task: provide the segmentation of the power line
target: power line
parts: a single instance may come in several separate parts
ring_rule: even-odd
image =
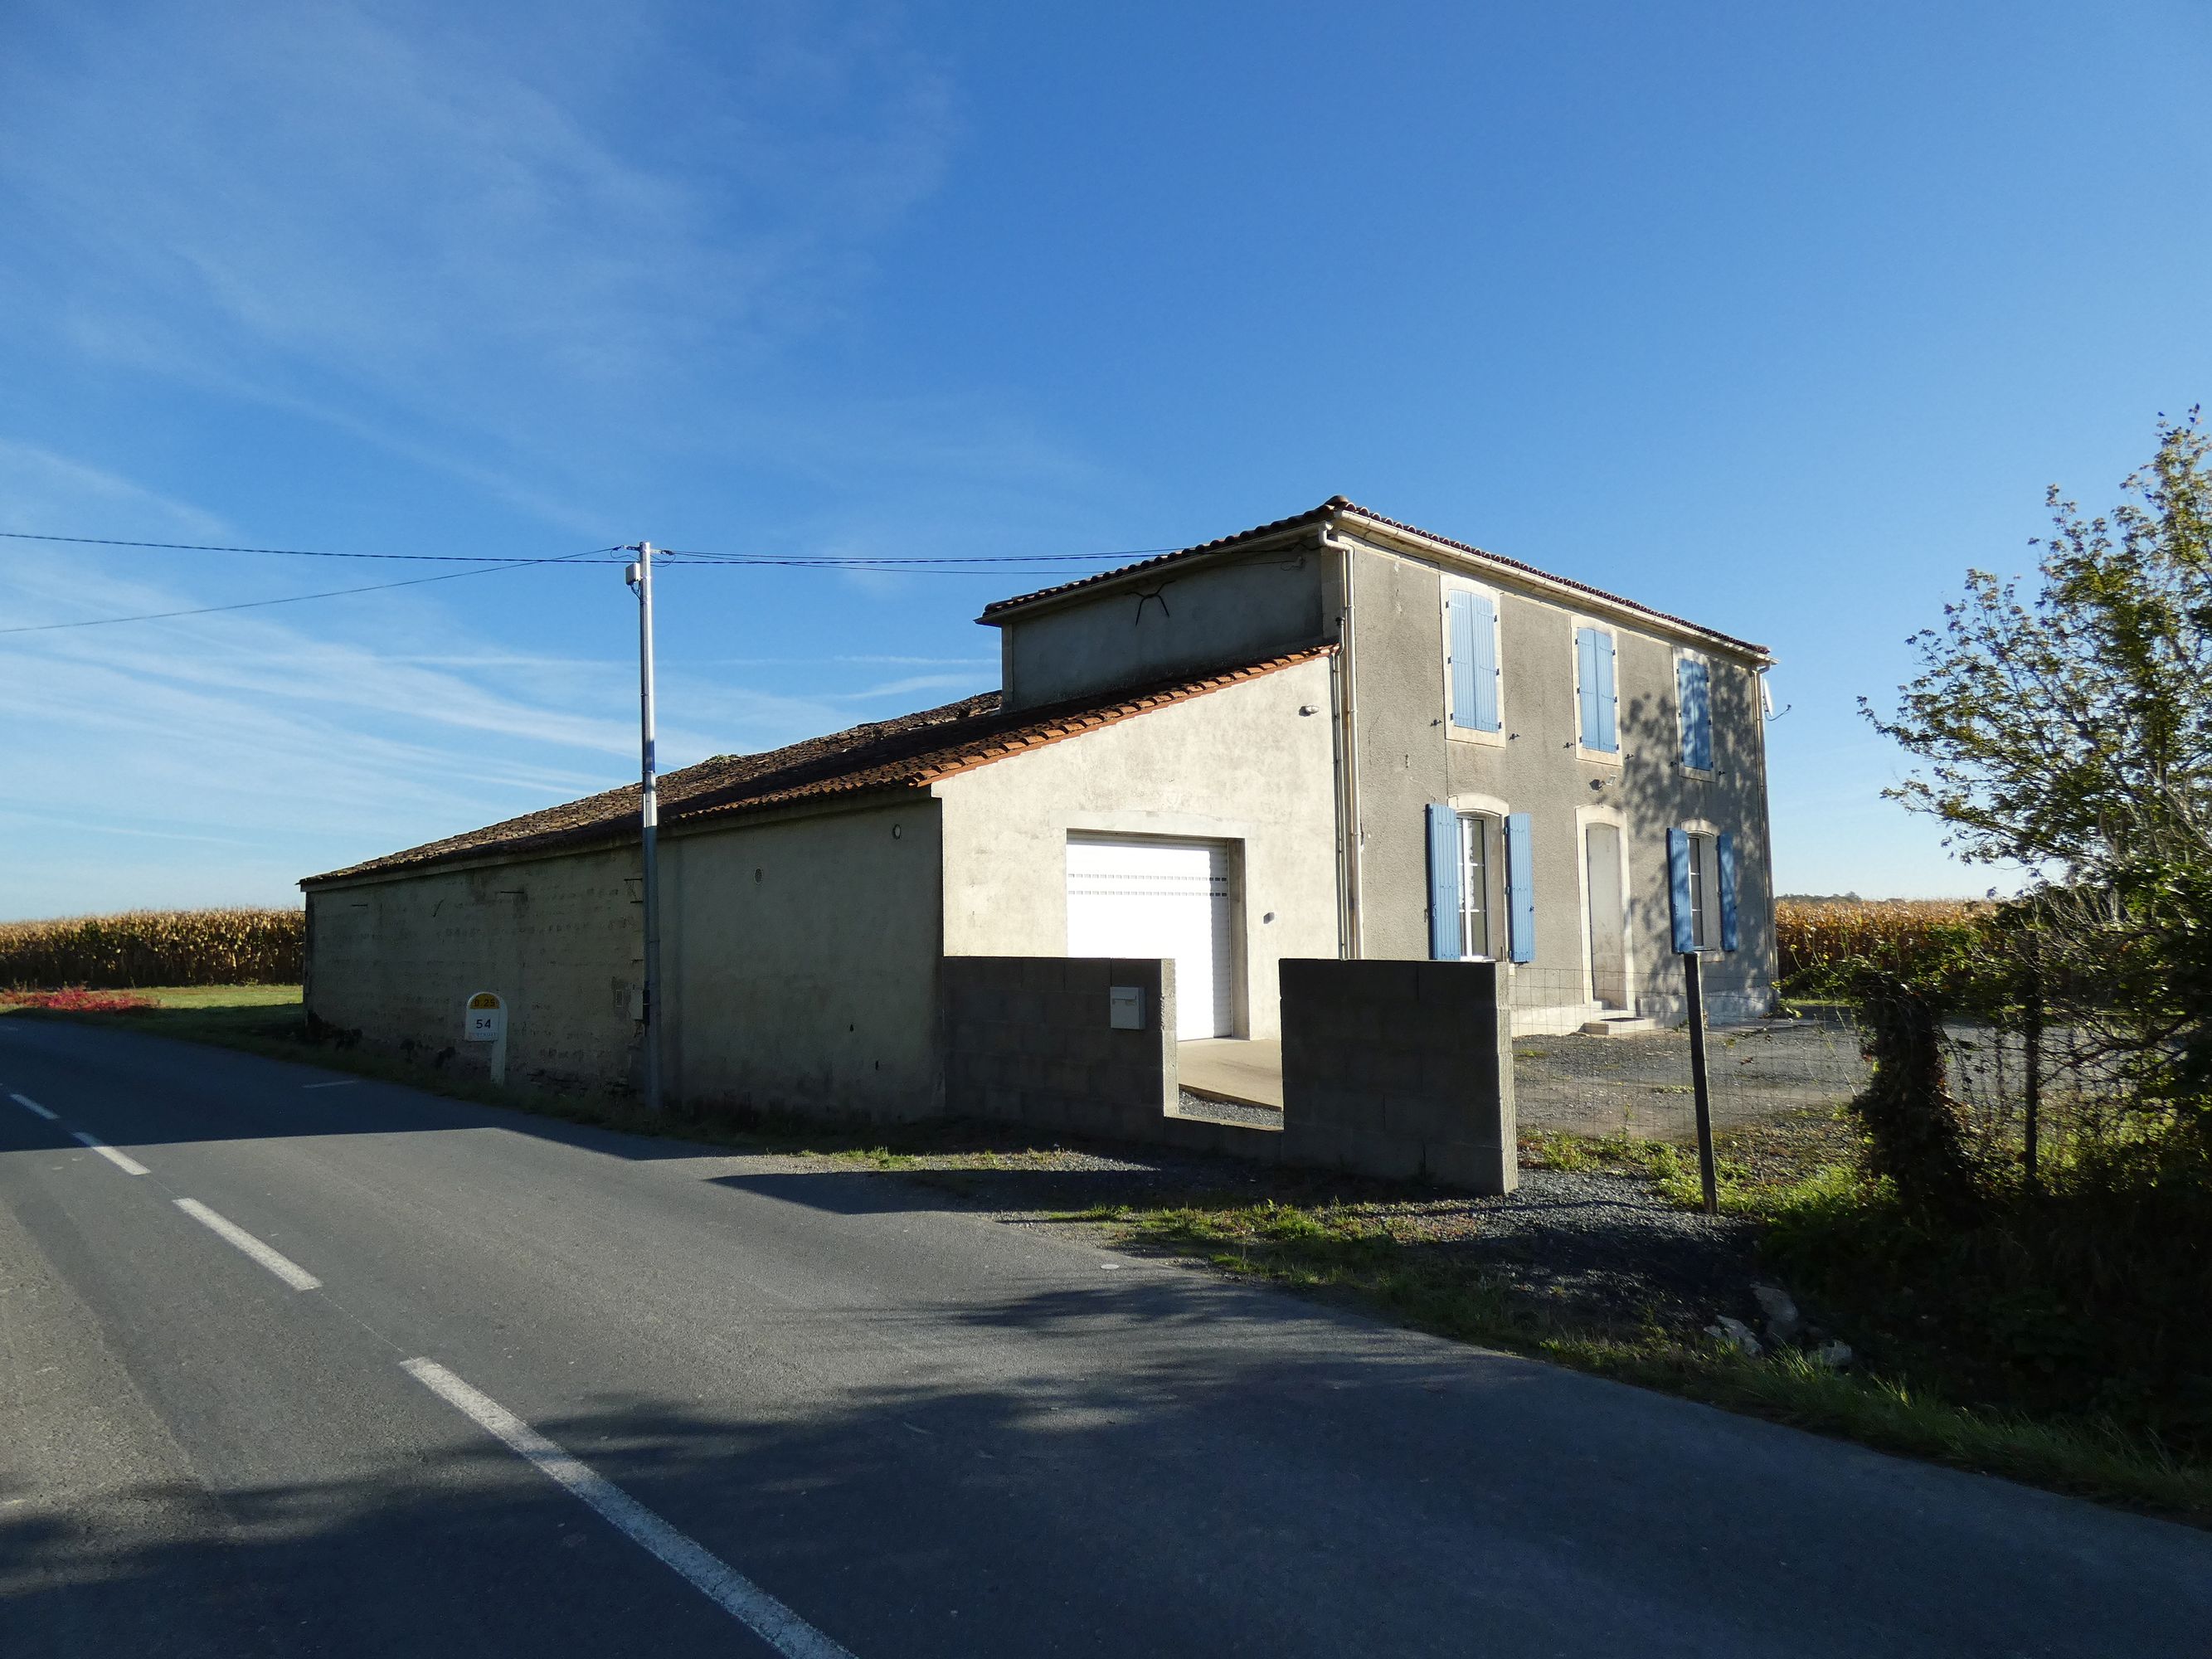
[[[661,556],[685,562],[836,568],[905,568],[1044,565],[1073,562],[1106,562],[1179,550],[1164,547],[1092,552],[987,556],[924,556],[732,554],[700,550],[655,550]],[[355,560],[459,562],[483,565],[536,565],[551,560],[483,555],[345,551],[252,545],[195,544],[0,531],[0,538],[64,544]]]
[[[341,597],[450,580],[477,574],[491,574],[528,566],[575,562],[620,549],[605,547],[587,553],[551,556],[533,560],[517,560],[398,581],[263,599],[165,611],[0,628],[0,635],[64,629],[206,615]]]
[[[234,544],[195,544],[0,531],[0,538],[64,544],[303,557],[468,563],[471,568],[398,581],[172,611],[0,628],[0,635],[185,617],[356,595],[513,569],[582,562],[632,550],[621,544],[578,554],[534,558],[495,556],[356,552]],[[1178,550],[1169,547],[1084,553],[985,556],[817,556],[714,553],[698,550],[661,554],[667,562],[698,566],[816,568],[915,574],[975,575],[990,569],[1055,569],[1071,563],[1103,564]]]
[[[823,553],[823,556],[782,553],[700,553],[684,549],[654,549],[654,556],[685,564],[791,564],[848,571],[896,571],[914,566],[963,566],[994,564],[1109,564],[1115,560],[1138,560],[1161,553],[1180,553],[1174,546],[1121,546],[1099,553],[920,553],[916,556],[896,556],[892,553]]]
[[[72,544],[129,548],[252,554],[337,559],[459,562],[488,565],[527,565],[558,562],[539,558],[505,557],[500,556],[335,551],[289,548],[180,543],[41,534],[32,532],[0,532],[0,538]],[[609,548],[599,551],[611,552],[620,549]]]

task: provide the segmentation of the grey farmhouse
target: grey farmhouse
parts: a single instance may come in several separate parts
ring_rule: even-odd
[[[1288,960],[1486,961],[1515,1033],[1683,1017],[1683,950],[1704,952],[1707,1006],[1717,1021],[1765,1012],[1776,970],[1764,750],[1765,648],[1333,498],[1310,511],[1154,559],[987,606],[1001,647],[1000,690],[761,754],[715,757],[661,781],[663,1065],[669,1096],[687,1104],[908,1118],[962,1109],[948,1056],[947,986],[968,957],[1166,963],[1153,1018],[1170,1043],[1280,1041],[1279,965]],[[563,1089],[635,1087],[641,1046],[639,790],[633,785],[307,879],[309,1011],[324,1026],[433,1056],[457,1048],[464,1000],[489,988],[507,1004],[508,1077]]]

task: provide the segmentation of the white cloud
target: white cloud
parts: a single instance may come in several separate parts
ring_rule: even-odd
[[[641,426],[665,436],[665,410],[840,310],[867,273],[870,244],[938,184],[952,137],[949,89],[942,74],[885,27],[799,6],[751,11],[723,54],[690,52],[685,20],[653,6],[544,15],[538,10],[263,3],[221,11],[49,8],[20,19],[0,69],[0,199],[11,198],[11,265],[27,306],[49,311],[81,352],[318,416],[566,525],[588,517],[548,463]]]

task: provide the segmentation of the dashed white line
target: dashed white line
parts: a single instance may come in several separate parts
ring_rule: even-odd
[[[321,1281],[263,1242],[198,1200],[185,1198],[174,1200],[178,1207],[269,1270],[296,1291],[305,1291],[320,1289]]]
[[[787,1659],[854,1659],[848,1650],[701,1546],[674,1528],[551,1440],[435,1362],[420,1358],[404,1362],[404,1369],[690,1583]]]
[[[9,1098],[29,1111],[47,1121],[57,1121],[59,1115],[21,1094],[11,1092]]]
[[[133,1158],[84,1132],[73,1132],[75,1139],[123,1170],[125,1174],[136,1176],[143,1176],[149,1174],[148,1168]]]

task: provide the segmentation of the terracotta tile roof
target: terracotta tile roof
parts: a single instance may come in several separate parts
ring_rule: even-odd
[[[672,828],[804,799],[893,789],[923,790],[932,783],[1004,758],[1328,654],[1334,646],[1324,644],[1190,676],[1012,713],[1002,711],[998,691],[757,754],[718,757],[668,774],[657,781],[661,825]],[[302,887],[368,874],[412,869],[495,854],[511,856],[628,838],[636,834],[641,790],[634,784],[304,879]]]
[[[1615,605],[1723,643],[1760,659],[1771,656],[1766,647],[1659,611],[1590,585],[1561,576],[1384,515],[1335,495],[1312,509],[1185,549],[987,605],[978,621],[999,623],[1013,610],[1129,575],[1235,548],[1238,544],[1335,518],[1361,520],[1440,544],[1490,565],[1521,573],[1597,598]]]

